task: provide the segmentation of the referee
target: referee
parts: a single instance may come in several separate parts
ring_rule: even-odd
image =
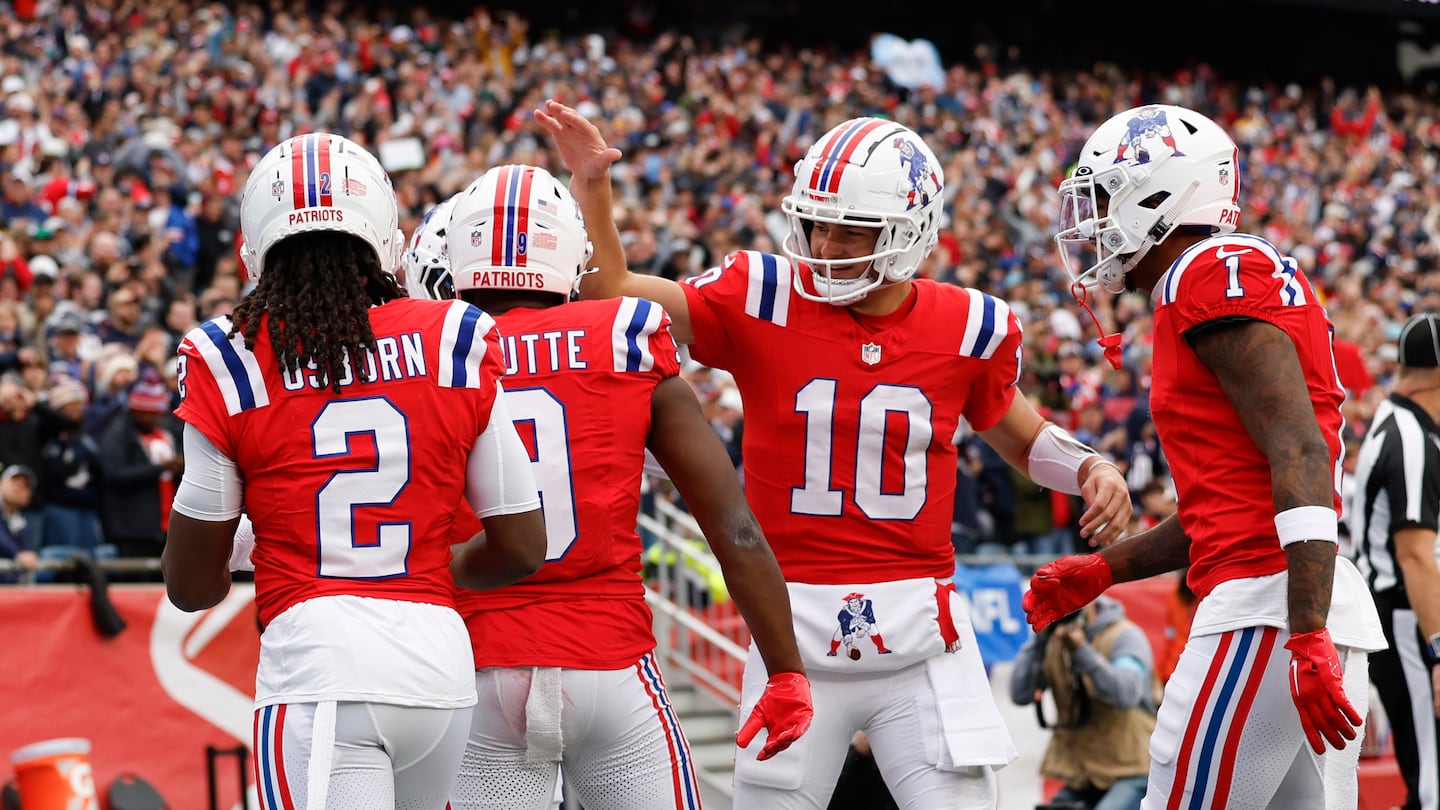
[[[1360,570],[1367,578],[1389,643],[1388,649],[1370,654],[1370,675],[1391,723],[1396,757],[1409,792],[1402,810],[1440,810],[1440,628],[1440,567],[1437,563],[1437,514],[1440,510],[1440,336],[1440,314],[1423,314],[1410,317],[1401,331],[1398,348],[1399,370],[1390,396],[1378,406],[1357,458],[1354,510],[1347,516]]]

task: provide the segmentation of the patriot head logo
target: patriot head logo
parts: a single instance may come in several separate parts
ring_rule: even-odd
[[[1151,161],[1151,153],[1156,141],[1168,148],[1173,156],[1184,156],[1176,142],[1165,110],[1155,107],[1145,107],[1137,109],[1134,115],[1126,122],[1127,130],[1121,142],[1117,145],[1114,163],[1120,163],[1130,160],[1137,164],[1145,164]]]
[[[909,189],[907,196],[907,210],[926,205],[930,202],[932,195],[940,193],[940,181],[938,175],[930,165],[926,156],[908,136],[898,135],[892,140],[892,146],[899,151],[902,164],[906,166]]]
[[[875,646],[877,654],[890,654],[892,651],[885,647],[877,623],[872,600],[865,598],[864,593],[852,592],[843,597],[844,607],[837,613],[837,628],[833,635],[827,657],[836,657],[842,644],[846,649],[846,656],[856,662],[863,656],[857,643],[867,635]]]

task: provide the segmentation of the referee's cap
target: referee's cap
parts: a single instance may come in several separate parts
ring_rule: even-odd
[[[1398,341],[1398,359],[1401,367],[1422,368],[1432,368],[1440,366],[1440,315],[1432,313],[1416,314],[1408,319],[1402,328]]]

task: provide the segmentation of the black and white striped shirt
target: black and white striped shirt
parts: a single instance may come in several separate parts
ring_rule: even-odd
[[[1440,429],[1425,411],[1407,397],[1392,393],[1377,409],[1357,457],[1353,509],[1346,517],[1356,549],[1356,564],[1375,594],[1403,585],[1403,575],[1395,558],[1394,533],[1409,526],[1436,530],[1440,520]]]

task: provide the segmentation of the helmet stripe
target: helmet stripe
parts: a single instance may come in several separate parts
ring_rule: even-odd
[[[322,206],[333,206],[333,201],[332,195],[333,185],[330,166],[330,134],[319,134],[317,138],[317,150],[319,183],[318,192],[318,204]]]
[[[507,221],[505,215],[505,198],[509,177],[512,170],[508,165],[500,168],[497,173],[495,188],[495,197],[493,201],[492,248],[491,263],[495,266],[501,266],[505,265],[503,252],[506,239],[505,230],[507,226]]]
[[[318,204],[317,194],[316,173],[315,135],[305,135],[304,142],[304,161],[306,169],[306,200],[307,206],[313,207]]]
[[[512,169],[507,173],[506,182],[506,209],[504,218],[506,223],[504,256],[506,266],[511,266],[515,263],[516,252],[517,232],[516,228],[517,220],[518,192],[521,170]]]
[[[295,148],[299,145],[292,141],[289,145],[291,161],[291,172],[292,202],[294,210],[305,207],[304,186],[304,154],[303,149]]]
[[[514,265],[518,267],[526,267],[528,248],[528,218],[530,203],[530,197],[534,174],[534,169],[528,167],[519,172],[517,183],[519,189],[515,220],[516,244],[516,253]]]
[[[822,167],[817,165],[818,178],[812,175],[811,186],[812,190],[834,193],[838,191],[841,177],[847,163],[865,137],[886,122],[878,119],[858,121],[835,138],[828,144],[825,150],[827,157]]]

